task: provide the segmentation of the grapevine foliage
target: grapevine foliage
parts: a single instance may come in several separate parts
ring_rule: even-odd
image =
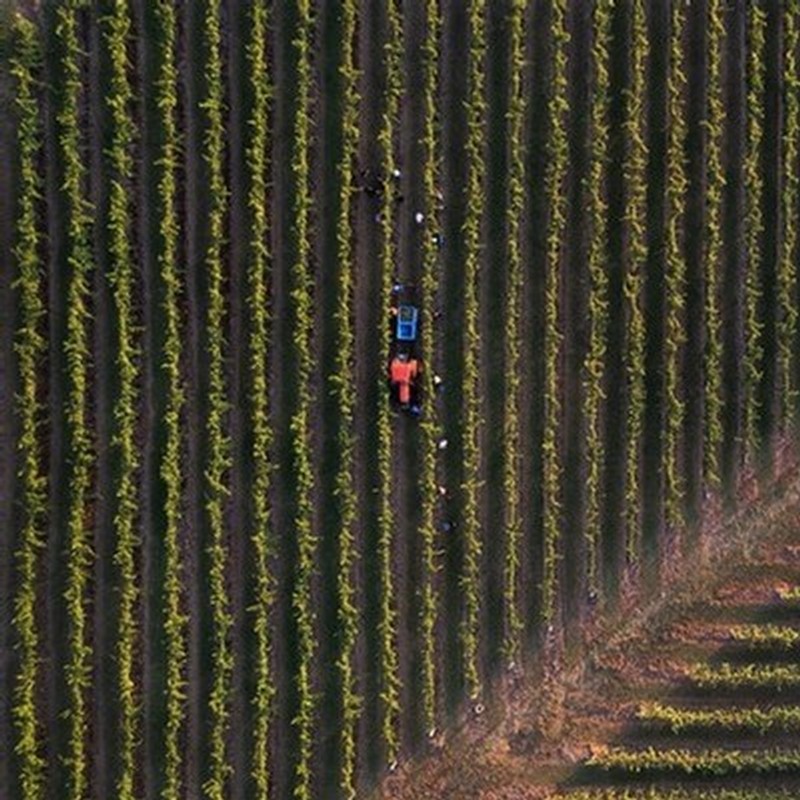
[[[311,53],[312,11],[309,0],[297,0],[297,27],[293,41],[297,59],[295,82],[296,101],[291,165],[295,186],[293,205],[293,234],[295,257],[291,272],[291,296],[294,323],[293,336],[294,361],[297,373],[298,397],[290,422],[290,434],[296,496],[294,530],[298,552],[292,599],[298,635],[298,665],[295,680],[298,704],[293,723],[298,733],[298,748],[293,795],[297,800],[312,800],[311,778],[316,702],[312,685],[312,666],[316,648],[315,617],[311,594],[317,540],[313,530],[313,475],[310,451],[310,382],[312,371],[310,336],[312,317],[309,220],[311,200],[309,182],[309,117],[311,78]]]
[[[586,527],[589,588],[596,592],[598,584],[598,546],[600,531],[602,478],[605,455],[604,441],[601,428],[609,314],[606,221],[608,207],[605,191],[605,169],[609,143],[609,47],[613,9],[613,4],[607,1],[596,4],[594,15],[594,38],[592,52],[594,87],[591,114],[591,165],[587,178],[592,224],[589,257],[590,295],[589,300],[590,332],[589,348],[584,366],[586,433],[586,450],[588,461]]]
[[[464,327],[463,385],[464,407],[463,421],[464,497],[463,521],[464,559],[462,581],[464,600],[464,616],[461,629],[465,684],[470,697],[476,698],[480,691],[478,654],[480,595],[481,529],[478,508],[478,492],[480,463],[479,440],[481,422],[478,373],[479,369],[478,283],[485,172],[483,149],[486,111],[484,64],[486,55],[485,24],[486,7],[484,0],[471,0],[469,7],[470,45],[469,51],[466,148],[468,171],[466,180],[468,203],[463,228],[465,251],[463,267]]]
[[[722,246],[722,228],[721,223],[725,177],[722,162],[722,146],[725,121],[721,68],[722,41],[725,33],[722,0],[709,0],[707,11],[707,41],[708,75],[706,168],[707,172],[706,199],[705,298],[705,319],[706,341],[704,365],[704,415],[705,419],[704,470],[706,480],[713,486],[718,487],[720,483],[719,451],[723,436],[722,426],[721,365],[722,344],[721,339],[720,282]]]
[[[64,597],[67,609],[69,650],[66,665],[68,738],[65,762],[68,770],[65,796],[72,800],[82,800],[88,788],[87,721],[87,691],[90,686],[92,647],[87,630],[87,594],[92,561],[90,534],[87,524],[87,502],[92,480],[92,441],[88,423],[89,368],[91,355],[89,342],[90,310],[90,279],[94,268],[91,241],[92,212],[86,193],[86,167],[83,161],[83,138],[79,113],[83,91],[84,58],[79,36],[80,0],[69,0],[56,9],[56,33],[62,48],[62,84],[56,115],[58,130],[58,157],[63,167],[62,193],[67,211],[67,258],[68,278],[66,336],[64,343],[67,382],[66,421],[69,455],[67,541],[67,585]]]
[[[672,6],[668,92],[669,131],[666,198],[668,211],[666,243],[666,283],[667,303],[665,349],[666,372],[665,381],[666,409],[665,442],[663,452],[667,519],[672,526],[679,527],[683,521],[683,491],[678,454],[680,432],[683,427],[685,410],[680,382],[680,359],[685,337],[684,311],[686,287],[686,268],[682,237],[682,225],[685,212],[685,198],[688,181],[686,176],[684,99],[686,90],[686,78],[683,67],[682,43],[684,31],[685,10],[683,2],[674,2]]]
[[[21,461],[20,477],[23,518],[17,556],[18,582],[13,619],[19,642],[19,666],[15,679],[13,712],[17,735],[15,750],[20,762],[20,781],[23,798],[38,798],[43,790],[45,761],[39,736],[36,690],[39,679],[39,638],[36,615],[36,601],[39,564],[46,518],[47,482],[41,457],[42,440],[39,366],[46,353],[46,342],[41,329],[45,310],[42,298],[43,267],[39,253],[41,238],[37,213],[43,187],[37,164],[41,139],[37,94],[41,57],[35,25],[19,14],[15,19],[11,74],[15,82],[16,131],[19,165],[19,191],[16,211],[14,255],[17,269],[16,283],[20,299],[20,322],[15,341],[20,383],[17,411],[20,421],[18,448]]]
[[[394,519],[391,504],[391,447],[392,435],[388,405],[381,375],[380,382],[381,399],[378,406],[377,423],[377,462],[379,481],[378,538],[378,555],[380,579],[381,605],[379,617],[381,697],[381,727],[386,759],[390,763],[395,762],[399,751],[398,726],[400,711],[400,683],[397,647],[397,616],[392,559]],[[400,10],[398,0],[388,0],[386,8],[387,20],[386,40],[384,46],[385,70],[386,75],[381,120],[378,137],[384,175],[393,175],[395,170],[394,136],[402,89],[401,60],[402,55]],[[394,208],[389,193],[385,193],[380,215],[381,229],[380,275],[384,318],[388,318],[390,312],[389,305],[396,254],[394,238]],[[390,336],[385,327],[380,340],[380,364],[387,364],[389,359]]]
[[[422,543],[422,558],[423,578],[421,612],[423,717],[425,726],[429,732],[434,729],[436,718],[436,674],[435,663],[436,651],[435,630],[437,618],[437,600],[434,587],[436,564],[435,498],[437,493],[436,476],[436,444],[438,428],[433,404],[429,403],[430,410],[421,423],[421,439],[422,461],[420,471],[420,482],[422,493],[420,532]],[[437,230],[438,204],[436,198],[439,165],[436,102],[439,33],[440,25],[438,0],[426,0],[426,34],[423,47],[424,69],[423,99],[425,124],[423,132],[424,158],[423,178],[428,217]],[[435,330],[433,309],[436,299],[438,257],[436,244],[431,234],[424,238],[423,251],[422,301],[422,361],[427,367],[422,374],[422,391],[424,396],[433,398],[435,390],[433,379],[433,359]]]
[[[508,256],[505,351],[504,462],[503,493],[506,506],[505,602],[506,613],[504,650],[509,661],[517,661],[521,654],[521,636],[524,625],[521,613],[518,588],[521,554],[522,525],[519,496],[521,461],[521,446],[519,425],[521,350],[519,341],[522,291],[521,225],[524,208],[525,186],[525,163],[523,149],[524,124],[526,107],[523,89],[523,72],[525,64],[525,2],[513,2],[509,24],[510,78],[509,97],[509,146],[510,158],[506,220],[508,235]]]
[[[646,192],[645,175],[648,151],[645,139],[645,66],[649,48],[646,29],[644,0],[634,0],[632,4],[632,38],[630,50],[630,84],[626,93],[626,115],[625,124],[627,147],[624,169],[626,185],[626,219],[628,231],[628,266],[625,278],[625,293],[628,309],[626,356],[626,369],[628,382],[626,510],[627,524],[627,549],[629,561],[638,560],[641,513],[640,479],[641,463],[641,442],[644,408],[644,318],[642,306],[642,278],[646,256]]]
[[[764,93],[765,66],[764,61],[766,11],[762,4],[755,2],[748,6],[748,33],[747,148],[745,162],[747,267],[745,283],[745,351],[744,358],[746,395],[745,438],[750,455],[754,455],[759,444],[757,426],[760,413],[758,387],[762,375],[764,352],[762,337],[763,325],[758,315],[761,298],[761,267],[763,259],[761,251],[764,226],[762,205],[763,199],[763,178],[760,166],[763,139]]]
[[[257,796],[263,800],[268,797],[270,776],[269,749],[270,719],[274,687],[270,664],[271,652],[270,615],[274,594],[274,583],[270,569],[273,533],[270,518],[269,495],[271,480],[270,453],[273,437],[269,417],[267,361],[269,353],[268,341],[267,278],[268,263],[266,202],[267,120],[270,93],[265,42],[267,26],[267,10],[264,0],[255,0],[251,9],[247,59],[253,100],[249,120],[249,140],[246,148],[247,198],[251,229],[248,252],[248,307],[250,315],[249,371],[252,390],[249,409],[252,432],[253,481],[252,486],[252,550],[254,554],[255,600],[252,611],[256,655],[253,703],[254,720],[251,769]]]
[[[138,458],[136,440],[139,367],[134,304],[134,267],[132,255],[130,187],[134,172],[133,147],[135,132],[131,117],[133,93],[129,78],[128,41],[131,29],[131,10],[127,0],[116,0],[106,21],[105,37],[111,64],[109,93],[107,99],[111,115],[112,139],[109,154],[111,181],[109,197],[108,225],[111,269],[110,277],[117,322],[116,363],[120,388],[114,410],[115,426],[114,442],[119,454],[119,474],[116,490],[116,550],[114,558],[120,575],[117,646],[117,690],[120,701],[119,774],[116,787],[119,800],[132,800],[135,795],[136,755],[138,732],[138,702],[136,680],[136,660],[138,579],[136,567],[137,538],[136,527],[138,508],[137,474]]]
[[[185,397],[181,370],[182,332],[180,305],[182,297],[182,282],[178,264],[179,221],[176,198],[179,161],[179,137],[177,127],[177,22],[174,4],[166,0],[159,0],[156,9],[159,48],[156,99],[162,136],[157,162],[159,241],[158,265],[164,290],[163,307],[165,318],[164,352],[162,356],[162,369],[167,388],[167,400],[164,418],[165,444],[160,467],[160,474],[165,490],[164,526],[165,580],[163,591],[166,656],[165,778],[162,793],[163,800],[178,800],[181,794],[182,740],[186,675],[186,619],[182,597],[183,572],[179,541],[179,532],[182,519],[182,490],[183,474],[181,452],[181,416]]]
[[[548,103],[549,137],[547,149],[548,163],[545,181],[549,212],[547,235],[547,264],[545,298],[545,327],[544,340],[545,362],[543,457],[544,550],[542,608],[544,619],[550,621],[554,616],[557,588],[557,565],[561,510],[561,489],[562,469],[559,448],[559,430],[561,415],[559,392],[559,368],[563,336],[559,326],[559,298],[561,282],[561,256],[566,220],[566,208],[564,186],[568,160],[568,148],[566,130],[569,109],[567,67],[567,46],[570,38],[566,25],[567,0],[554,0],[552,7],[551,31],[552,41],[552,80]]]
[[[337,344],[336,367],[330,381],[341,415],[338,434],[338,454],[339,462],[334,489],[339,508],[337,597],[339,640],[336,666],[341,688],[339,740],[340,745],[341,772],[338,780],[342,795],[347,800],[354,800],[356,793],[356,727],[360,706],[355,683],[354,653],[358,632],[359,614],[355,599],[354,577],[356,550],[353,532],[357,503],[353,482],[354,478],[353,433],[355,402],[349,377],[354,370],[354,334],[351,321],[351,312],[353,296],[351,202],[351,188],[353,181],[353,164],[358,142],[358,100],[356,92],[357,74],[354,64],[353,49],[356,21],[356,4],[351,0],[345,0],[342,6],[340,73],[343,81],[342,151],[337,169],[339,186],[339,206],[337,226],[337,259],[339,270],[336,304]]]

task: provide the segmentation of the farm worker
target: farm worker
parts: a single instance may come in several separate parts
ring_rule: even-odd
[[[414,216],[415,221],[417,224],[421,224],[424,220],[424,216],[422,212],[417,211]]]
[[[406,406],[410,403],[411,397],[411,383],[417,376],[419,372],[419,366],[416,359],[409,359],[408,354],[401,354],[392,361],[390,371],[390,377],[392,385],[397,385],[400,405]]]
[[[437,445],[439,450],[443,450],[447,448],[448,444],[448,440],[446,438],[442,438],[438,441]]]
[[[438,389],[442,386],[443,382],[442,378],[437,374],[436,373],[433,377],[433,383],[435,388]]]
[[[360,183],[359,188],[365,192],[370,197],[379,197],[383,189],[383,184],[377,173],[370,169],[364,168],[359,171]]]

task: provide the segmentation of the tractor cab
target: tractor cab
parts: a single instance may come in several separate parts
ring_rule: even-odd
[[[393,287],[390,318],[391,334],[389,373],[389,386],[391,403],[397,408],[413,417],[418,417],[421,411],[420,374],[422,366],[418,351],[419,319],[419,309],[413,287],[398,284]]]

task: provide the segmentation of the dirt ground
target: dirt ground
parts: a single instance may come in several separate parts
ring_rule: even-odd
[[[745,510],[726,527],[718,545],[709,545],[702,564],[689,568],[660,595],[632,613],[628,610],[611,623],[590,625],[584,632],[588,644],[582,658],[560,653],[548,663],[539,663],[531,675],[515,685],[510,679],[496,706],[488,710],[486,719],[470,721],[441,741],[439,751],[426,760],[408,765],[401,773],[390,777],[376,799],[385,800],[530,800],[562,794],[568,786],[583,785],[587,778],[580,770],[582,761],[612,744],[652,743],[635,728],[635,714],[641,700],[663,698],[692,702],[686,685],[687,663],[714,660],[731,653],[730,625],[745,621],[781,621],[779,589],[800,583],[800,484],[795,478],[787,483],[778,499]],[[756,746],[756,740],[737,741],[737,746]],[[710,743],[722,747],[725,738]]]

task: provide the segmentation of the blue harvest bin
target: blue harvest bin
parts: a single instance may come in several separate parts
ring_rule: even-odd
[[[415,341],[417,336],[418,309],[410,305],[400,305],[398,309],[396,335],[398,341]]]

